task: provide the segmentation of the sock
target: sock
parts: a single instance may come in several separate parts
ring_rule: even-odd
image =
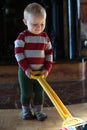
[[[34,108],[34,113],[40,112],[41,110],[41,105],[35,105]]]
[[[29,109],[29,106],[27,105],[22,105],[22,109]]]

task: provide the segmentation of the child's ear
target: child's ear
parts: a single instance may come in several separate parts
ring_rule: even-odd
[[[26,26],[27,24],[27,20],[25,19],[23,19],[23,22]]]

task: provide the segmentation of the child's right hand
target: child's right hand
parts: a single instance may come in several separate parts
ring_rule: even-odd
[[[25,72],[26,76],[30,78],[32,73],[32,71],[29,67]]]

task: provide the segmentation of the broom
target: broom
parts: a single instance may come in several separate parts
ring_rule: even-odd
[[[71,114],[62,102],[58,96],[46,81],[44,78],[44,75],[41,75],[41,73],[37,71],[34,71],[32,75],[31,73],[31,78],[37,80],[39,82],[46,93],[55,107],[62,119],[63,119],[62,128],[58,129],[61,130],[87,130],[87,122],[77,117],[73,117]]]

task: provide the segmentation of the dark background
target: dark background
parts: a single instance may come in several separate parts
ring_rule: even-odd
[[[81,57],[81,53],[80,34],[80,13],[80,9],[79,5],[80,1],[78,0],[32,0],[20,0],[22,1],[16,0],[0,0],[0,65],[13,65],[17,64],[14,55],[14,41],[20,32],[24,30],[26,28],[22,21],[23,17],[23,11],[26,6],[27,5],[32,2],[37,2],[43,5],[45,8],[47,12],[47,22],[45,30],[48,34],[51,40],[53,48],[53,55],[54,61],[66,60],[67,59],[69,60],[78,59]],[[67,39],[67,43],[64,38],[67,34],[66,41]],[[64,32],[64,28],[67,28],[66,29]],[[66,23],[66,27],[65,26],[65,21]],[[66,8],[65,10],[63,9]],[[65,4],[65,8],[64,6]]]

